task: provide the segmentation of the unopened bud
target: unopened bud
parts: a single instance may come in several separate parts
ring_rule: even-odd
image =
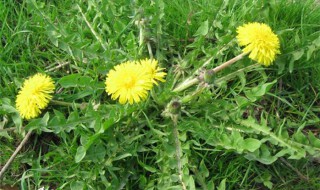
[[[204,72],[204,75],[203,79],[205,83],[212,84],[214,82],[215,76],[215,72],[212,70],[208,70]]]
[[[181,102],[177,100],[174,100],[170,102],[169,107],[169,112],[172,114],[176,114],[180,113],[181,109]]]
[[[180,114],[181,108],[181,102],[178,100],[173,100],[168,104],[167,105],[164,111],[162,112],[162,116],[167,118],[171,118],[175,117]]]

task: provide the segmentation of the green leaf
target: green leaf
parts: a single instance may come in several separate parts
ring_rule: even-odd
[[[264,125],[257,124],[255,119],[251,117],[249,117],[249,118],[245,120],[241,120],[240,123],[240,124],[245,126],[249,128],[253,128],[257,133],[268,134],[269,134],[271,129],[268,127]]]
[[[18,112],[13,106],[5,104],[4,104],[0,107],[0,111],[6,113],[13,113]]]
[[[222,144],[221,144],[224,148],[229,149],[235,148],[232,146],[232,142],[229,135],[225,134],[222,134],[220,138]]]
[[[242,145],[243,149],[250,151],[248,152],[253,152],[258,149],[261,145],[261,142],[259,140],[251,138],[249,138],[245,139],[243,142],[242,140]]]
[[[287,154],[290,154],[292,152],[288,149],[282,149],[282,150],[278,152],[275,156],[278,157],[282,157]]]
[[[244,156],[249,160],[256,160],[266,165],[271,164],[277,160],[277,158],[276,156],[272,156],[268,148],[265,144],[261,144],[260,149],[258,149],[255,151]]]
[[[309,61],[313,53],[317,48],[315,45],[310,45],[309,47],[308,45],[307,57],[307,61]]]
[[[56,31],[58,30],[54,30],[56,29],[51,25],[48,25],[46,28],[49,40],[57,47],[58,47],[59,43],[58,41],[61,36],[61,34]]]
[[[73,74],[65,76],[58,81],[58,82],[61,86],[65,88],[76,87],[83,87],[89,85],[92,80],[94,80],[90,77],[86,76],[82,76],[79,74]]]
[[[115,123],[115,119],[114,118],[110,118],[106,120],[103,124],[103,126],[101,132],[102,133],[109,128]]]
[[[39,129],[46,131],[48,131],[47,127],[46,129],[49,119],[49,113],[47,112],[42,118],[32,119],[26,126],[26,130],[30,130]]]
[[[192,175],[189,175],[189,177],[187,185],[189,190],[196,190],[195,183],[195,182]]]
[[[26,178],[27,172],[25,172],[27,171],[23,172],[23,174],[21,178],[20,186],[21,190],[28,190],[27,185],[26,179],[27,177]]]
[[[297,51],[296,51],[292,53],[293,58],[292,56],[292,58],[294,61],[298,60],[303,56],[304,52],[304,50],[302,49]]]
[[[270,189],[272,189],[273,185],[274,184],[270,181],[264,181],[263,184]]]
[[[19,114],[20,113],[17,113],[12,115],[12,119],[16,127],[20,130],[22,126],[22,119]]]
[[[294,66],[294,62],[298,60],[303,56],[304,52],[304,50],[302,49],[300,50],[294,51],[292,54],[292,55],[289,65],[289,72],[292,73]]]
[[[116,19],[118,20],[115,20],[114,25],[114,29],[116,34],[121,34],[126,27],[126,26],[120,19]]]
[[[208,177],[209,176],[209,172],[204,162],[204,161],[203,159],[200,163],[199,169],[200,173],[203,177]]]
[[[162,146],[164,146],[164,150],[165,150],[167,155],[170,157],[174,157],[176,153],[176,149],[174,145],[169,143],[166,143]],[[173,137],[172,140],[174,140]]]
[[[255,181],[259,183],[263,183],[264,185],[265,186],[269,188],[270,189],[272,189],[273,185],[272,181],[271,183],[271,178],[272,178],[271,174],[267,172],[264,172],[264,173],[256,178],[255,177]]]
[[[223,29],[223,26],[220,20],[214,20],[213,22],[213,26],[220,29]]]
[[[249,100],[250,99],[253,103],[254,102],[259,98],[266,94],[272,87],[277,81],[278,80],[274,80],[274,81],[260,85],[249,90],[245,91],[245,94]]]
[[[209,29],[208,24],[208,20],[207,20],[203,22],[194,35],[195,36],[203,36],[207,35]]]
[[[293,136],[294,139],[298,142],[306,145],[309,144],[309,140],[307,138],[301,131],[297,131]]]
[[[4,131],[2,132],[0,132],[0,137],[4,137],[10,140],[14,139],[7,133],[9,132]],[[0,127],[0,129],[1,129],[1,128]]]
[[[89,160],[95,162],[103,161],[106,155],[106,150],[103,144],[99,143],[99,144],[92,146],[88,149],[86,155],[85,160]]]
[[[212,178],[207,185],[207,189],[210,190],[215,190],[215,186],[214,181]]]
[[[270,164],[277,160],[277,157],[271,155],[271,154],[267,146],[263,144],[261,147],[260,152],[260,158],[261,159],[257,160],[264,164]]]
[[[86,135],[81,136],[81,143],[85,148],[87,151],[91,146],[91,145],[97,141],[101,135],[101,133],[96,133],[94,134],[89,137],[85,136]]]
[[[70,183],[70,189],[73,190],[83,190],[85,185],[84,182],[80,181],[74,181]]]
[[[73,87],[77,86],[77,82],[80,76],[81,78],[81,75],[79,74],[70,74],[72,75],[68,75],[61,78],[58,82],[62,87],[66,88]]]
[[[320,36],[311,43],[318,47],[320,47]]]
[[[289,159],[300,159],[305,157],[306,155],[306,150],[302,148],[298,148],[300,149],[297,151],[292,151],[291,156],[290,155]]]
[[[247,106],[250,102],[248,99],[242,96],[237,96],[236,95],[235,100],[237,104],[240,108]]]
[[[121,155],[120,155],[113,159],[114,160],[112,161],[121,160],[127,157],[131,157],[133,155],[129,153],[125,153]]]
[[[77,149],[77,151],[75,157],[75,162],[78,163],[85,157],[86,153],[86,148],[83,146],[79,146]]]
[[[48,112],[45,112],[47,113],[43,116],[41,120],[42,126],[47,126],[49,120],[49,116],[50,117]]]
[[[146,170],[152,173],[154,173],[158,170],[157,169],[153,167],[143,163],[144,162],[142,162],[138,160],[139,165],[141,166]]]
[[[240,149],[240,152],[244,151],[242,149],[241,151],[242,147],[237,146],[243,142],[243,138],[240,133],[241,132],[239,132],[235,130],[233,130],[231,134],[232,144],[234,147],[239,147]]]
[[[223,179],[220,183],[218,188],[216,189],[219,190],[225,190],[226,188],[226,179],[227,178]]]
[[[315,147],[318,148],[320,148],[320,139],[316,138],[314,134],[310,131],[309,130],[308,137],[310,141],[310,144]]]
[[[27,124],[25,128],[27,129],[25,130],[29,130],[40,129],[41,127],[41,119],[33,119],[31,120],[30,120],[28,124]]]

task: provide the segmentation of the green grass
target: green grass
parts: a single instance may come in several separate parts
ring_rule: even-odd
[[[181,189],[174,131],[174,121],[163,116],[169,102],[197,92],[197,87],[193,87],[182,93],[172,93],[172,88],[190,76],[208,60],[213,58],[205,68],[210,69],[242,53],[235,39],[237,27],[248,22],[263,22],[268,24],[279,37],[281,45],[281,53],[271,67],[263,67],[246,58],[217,74],[215,82],[188,102],[183,104],[177,124],[181,146],[181,158],[182,180],[188,189],[293,189],[320,189],[319,180],[320,173],[318,157],[319,153],[320,104],[319,100],[320,20],[319,3],[314,1],[246,1],[242,0],[216,1],[206,0],[196,1],[186,0],[131,1],[127,0],[113,1],[41,1],[30,0],[20,1],[8,0],[0,2],[0,98],[0,166],[4,165],[20,142],[26,130],[34,130],[32,137],[0,180],[0,185],[10,185],[25,189],[106,189]],[[151,57],[156,58],[168,74],[166,81],[153,89],[146,101],[132,105],[121,105],[109,97],[104,90],[104,80],[109,70],[121,62]],[[50,104],[39,118],[28,121],[22,120],[14,109],[16,96],[24,80],[37,72],[46,73],[56,81],[56,92],[53,99],[73,103],[72,107]],[[80,109],[74,104],[89,103],[84,109]],[[17,127],[17,131],[5,132],[1,129]],[[139,35],[142,26],[144,36],[141,42]],[[81,154],[81,148],[86,148],[86,154]]]

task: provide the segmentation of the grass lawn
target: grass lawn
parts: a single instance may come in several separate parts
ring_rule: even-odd
[[[0,169],[0,189],[69,189],[73,190],[136,189],[190,190],[261,189],[320,189],[320,50],[320,1],[308,0],[303,1],[287,0],[174,0],[70,0],[66,1],[6,0],[0,2]],[[218,72],[207,72],[242,53],[237,36],[237,28],[252,22],[264,23],[270,27],[279,40],[280,52],[270,66],[263,65],[245,55],[238,61]],[[52,79],[54,86],[50,102],[41,109],[41,113],[30,119],[24,117],[17,105],[17,96],[25,86],[24,81],[38,73],[44,74]],[[123,98],[128,98],[128,102],[123,104],[111,91],[118,87],[113,84],[131,85],[134,80],[139,81],[139,96],[128,93]],[[152,59],[158,62],[156,84],[146,78],[147,68],[142,65]],[[126,71],[114,82],[111,74],[122,62],[137,63]],[[35,96],[28,94],[23,98],[21,109],[28,110]],[[4,167],[23,139],[27,140],[8,168]],[[44,82],[40,79],[32,82],[31,87]],[[188,83],[186,88],[178,89]]]

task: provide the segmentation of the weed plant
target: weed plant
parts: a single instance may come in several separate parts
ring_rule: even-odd
[[[0,166],[4,165],[28,131],[33,131],[32,136],[1,179],[1,185],[17,186],[21,189],[178,189],[319,189],[320,115],[319,86],[320,58],[320,9],[318,1],[284,1],[204,0],[198,1],[182,0],[168,1],[120,0],[116,1],[98,0],[41,1],[29,0],[15,1],[0,1],[0,119]],[[206,85],[198,84],[179,92],[173,92],[174,88],[188,79],[196,76],[206,69],[212,69],[242,52],[236,41],[236,28],[248,22],[267,23],[280,39],[281,53],[270,67],[265,67],[246,57],[215,75]],[[135,104],[120,104],[105,92],[105,79],[110,70],[120,63],[154,57],[167,74],[166,81],[153,88],[145,101]],[[45,73],[53,78],[56,87],[53,100],[37,119],[23,120],[16,109],[15,100],[24,80],[37,73]]]

